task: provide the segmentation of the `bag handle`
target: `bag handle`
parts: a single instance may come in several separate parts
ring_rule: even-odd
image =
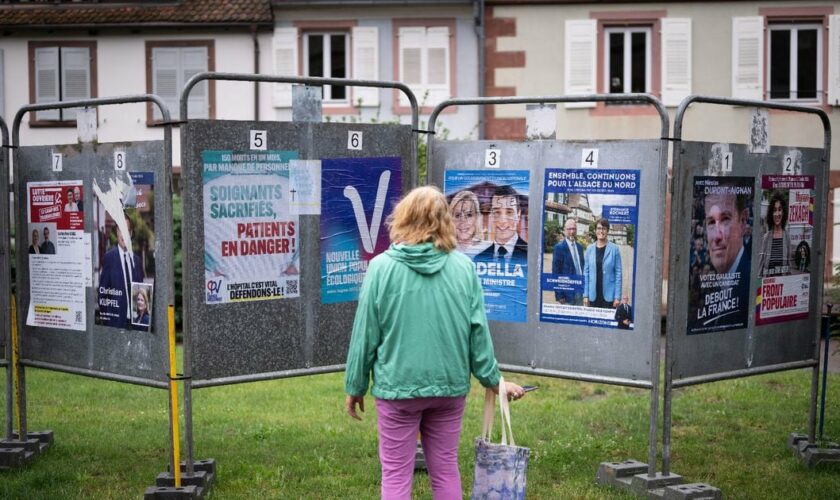
[[[510,417],[509,403],[507,399],[507,393],[503,377],[501,377],[499,383],[499,405],[501,417],[502,428],[501,445],[508,445],[508,433],[510,436],[510,445],[515,447],[515,443],[511,426]],[[494,408],[496,396],[492,389],[487,388],[485,395],[484,414],[481,438],[486,441],[491,441],[491,435],[495,412]]]

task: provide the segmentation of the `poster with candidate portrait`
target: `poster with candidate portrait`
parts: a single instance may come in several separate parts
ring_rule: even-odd
[[[119,178],[111,180],[108,186],[100,186],[95,180],[93,186],[94,251],[93,282],[96,293],[95,324],[103,326],[152,332],[152,309],[155,267],[154,172],[128,172],[125,179]]]
[[[86,257],[90,251],[90,240],[84,232],[84,207],[79,205],[84,188],[82,180],[27,182],[27,216],[26,236],[28,241],[30,301],[25,324],[32,326],[82,331],[86,329],[86,312],[85,289],[89,275],[89,261]]]
[[[209,151],[202,151],[205,294],[205,304],[222,304],[246,301],[276,300],[299,297],[300,262],[299,217],[290,211],[291,197],[289,161],[298,157],[297,151]]]
[[[814,176],[764,175],[761,182],[761,212],[759,216],[761,231],[761,239],[756,241],[759,246],[758,288],[756,292],[755,311],[755,321],[758,326],[807,318],[810,304],[810,281],[814,207]]]
[[[543,223],[540,292],[541,302],[540,321],[634,330],[633,307],[638,218],[640,171],[609,169],[560,169],[552,168],[545,171],[545,191],[543,199]]]
[[[753,243],[753,221],[754,177],[719,177],[695,176],[693,186],[692,220],[690,229],[688,327],[688,334],[698,334],[746,328],[750,307],[749,297],[751,256]]]
[[[457,249],[472,259],[483,289],[488,320],[512,322],[527,322],[528,224],[529,172],[517,170],[482,171],[470,170],[449,170],[445,172],[444,190],[456,228]]]
[[[397,157],[321,159],[321,216],[320,220],[321,302],[327,304],[356,301],[370,260],[387,249],[390,243],[385,219],[393,210],[402,195],[401,158]]]

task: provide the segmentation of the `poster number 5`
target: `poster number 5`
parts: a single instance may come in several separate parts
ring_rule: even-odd
[[[62,172],[63,168],[63,158],[62,154],[52,154],[52,172]]]
[[[267,132],[264,130],[250,130],[250,150],[267,150]]]
[[[114,152],[114,167],[116,171],[125,171],[126,167],[126,161],[125,152],[121,151]]]
[[[501,151],[498,149],[487,149],[485,153],[485,168],[499,168],[500,164],[500,159]]]
[[[581,168],[598,168],[598,149],[585,149],[582,151],[581,164]]]
[[[348,131],[348,139],[347,150],[363,150],[363,133],[360,131]]]

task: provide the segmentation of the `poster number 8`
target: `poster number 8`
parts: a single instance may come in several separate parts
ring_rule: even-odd
[[[125,152],[121,151],[116,151],[118,152],[114,152],[114,167],[116,171],[125,171],[126,167],[126,163]]]
[[[498,149],[487,149],[485,152],[485,168],[499,168],[500,164],[500,159],[501,151]]]
[[[347,150],[363,150],[363,133],[360,131],[348,131],[348,139]]]
[[[267,132],[264,130],[250,130],[250,150],[267,150]]]

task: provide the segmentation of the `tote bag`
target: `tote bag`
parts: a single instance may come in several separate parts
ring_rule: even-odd
[[[499,396],[502,430],[500,444],[491,443],[491,434],[494,417],[495,395],[492,390],[486,389],[482,435],[476,439],[475,472],[471,500],[494,500],[525,499],[526,473],[531,449],[515,445],[510,420],[509,404],[506,395],[504,380],[500,378],[499,389]]]

